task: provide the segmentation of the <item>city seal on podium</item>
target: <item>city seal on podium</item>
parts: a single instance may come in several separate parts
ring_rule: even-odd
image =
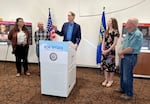
[[[50,55],[49,56],[51,61],[56,61],[57,59],[57,54],[55,53],[50,53]]]

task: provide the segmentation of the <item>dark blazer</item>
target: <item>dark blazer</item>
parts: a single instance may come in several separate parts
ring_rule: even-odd
[[[81,29],[79,24],[75,23],[74,22],[73,32],[72,33],[72,37],[71,41],[75,44],[78,44],[79,45],[81,38]],[[67,33],[69,22],[67,22],[63,24],[62,29],[61,31],[56,30],[55,32],[59,35],[61,36],[65,36],[64,37],[63,41],[68,41],[67,38]]]

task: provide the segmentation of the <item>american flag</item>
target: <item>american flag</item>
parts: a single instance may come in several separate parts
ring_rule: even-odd
[[[47,25],[47,31],[50,35],[50,39],[53,40],[55,40],[56,37],[55,30],[54,31],[52,20],[50,11],[49,9],[49,13]]]
[[[50,10],[49,9],[49,13],[47,25],[47,32],[50,33],[52,29],[52,22]]]

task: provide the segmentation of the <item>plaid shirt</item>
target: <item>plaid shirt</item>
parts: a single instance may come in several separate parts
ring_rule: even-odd
[[[39,40],[50,40],[50,36],[48,32],[45,30],[44,29],[41,33],[38,29],[36,32],[35,30],[35,35],[34,36],[36,45],[37,44],[39,44]]]

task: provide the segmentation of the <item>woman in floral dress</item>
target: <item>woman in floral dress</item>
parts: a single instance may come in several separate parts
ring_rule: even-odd
[[[113,83],[113,78],[115,70],[115,47],[117,43],[119,37],[118,24],[116,19],[114,18],[110,18],[107,23],[108,27],[108,28],[104,34],[103,38],[102,47],[102,62],[101,67],[104,71],[105,80],[102,83],[103,86],[110,87]]]

